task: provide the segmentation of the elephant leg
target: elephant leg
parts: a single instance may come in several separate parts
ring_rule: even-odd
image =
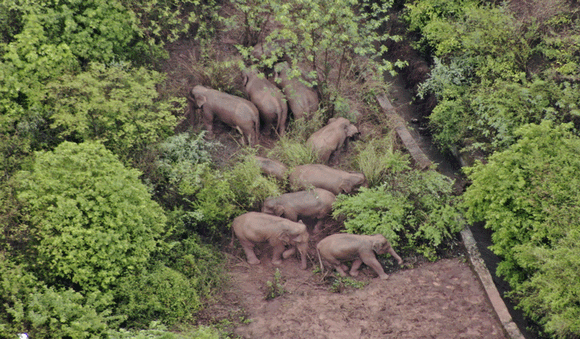
[[[362,260],[360,259],[356,259],[352,264],[350,271],[350,275],[354,277],[358,276],[359,273],[358,270],[362,264]]]
[[[315,225],[313,231],[313,233],[319,233],[321,231],[321,227],[323,223],[323,221],[321,218]]]
[[[388,279],[389,276],[385,273],[383,268],[374,255],[371,255],[367,256],[361,257],[362,261],[363,262],[374,270],[382,280]]]
[[[339,273],[342,277],[346,277],[347,275],[348,274],[344,271],[348,270],[348,268],[347,266],[342,264],[337,264],[339,265],[334,265],[335,268]]]
[[[281,258],[285,248],[284,245],[277,245],[279,246],[274,246],[273,252],[272,263],[275,265],[279,265],[282,263],[282,259]]]
[[[348,275],[346,274],[348,273],[344,272],[348,270],[348,267],[340,262],[339,260],[335,258],[331,258],[327,257],[326,259],[328,262],[330,264],[338,271],[340,275],[344,277]]]
[[[245,253],[247,258],[248,263],[252,265],[257,265],[261,263],[261,261],[257,258],[253,249],[254,248],[254,244],[253,243],[246,240],[247,241],[240,241],[240,242]]]
[[[284,251],[282,255],[283,258],[286,259],[295,254],[296,252],[296,246],[295,248],[294,246],[289,249]]]

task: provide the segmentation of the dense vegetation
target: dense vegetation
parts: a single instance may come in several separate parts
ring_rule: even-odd
[[[371,127],[339,164],[342,168],[364,172],[370,186],[356,195],[338,197],[334,213],[349,232],[386,235],[397,249],[435,260],[460,230],[459,214],[449,180],[434,171],[417,171],[399,148],[374,97],[386,88],[380,74],[405,64],[382,62],[385,41],[402,39],[383,32],[392,1],[310,1],[238,0],[102,1],[0,0],[0,337],[14,337],[24,332],[35,338],[64,337],[171,338],[228,336],[212,327],[195,327],[196,313],[224,283],[223,260],[215,245],[230,236],[230,220],[245,211],[258,210],[264,198],[284,192],[286,185],[263,175],[251,157],[256,153],[278,159],[290,167],[317,161],[304,141],[334,115]],[[535,20],[520,20],[506,8],[480,5],[477,1],[422,0],[408,3],[405,14],[409,29],[421,38],[415,46],[434,62],[430,79],[420,86],[420,95],[435,95],[438,103],[430,118],[435,137],[443,148],[478,149],[492,155],[487,164],[478,164],[469,171],[473,184],[466,193],[464,205],[470,221],[485,220],[495,232],[494,248],[505,260],[500,269],[514,287],[512,295],[549,335],[574,337],[580,334],[578,288],[574,273],[578,271],[577,181],[578,67],[576,12],[573,7]],[[307,121],[291,121],[287,134],[270,149],[236,147],[233,157],[224,157],[226,146],[208,138],[198,124],[184,131],[185,94],[192,82],[243,96],[236,74],[249,65],[266,71],[283,59],[297,76],[301,67],[322,98],[320,110]],[[195,40],[189,61],[174,65],[169,78],[162,72],[167,45],[183,38]],[[257,59],[251,54],[255,43],[270,44],[272,53]],[[224,35],[235,42],[236,54],[222,46]]]
[[[443,149],[459,148],[464,155],[475,152],[485,155],[486,161],[478,162],[466,170],[472,183],[465,192],[463,205],[469,222],[482,221],[493,231],[493,250],[502,259],[497,273],[505,277],[513,289],[510,295],[522,310],[539,325],[538,335],[548,337],[575,338],[580,335],[580,289],[578,275],[580,268],[577,246],[580,227],[578,216],[578,166],[580,111],[579,71],[580,67],[580,9],[575,2],[553,0],[528,3],[513,0],[498,7],[483,1],[465,0],[448,1],[424,0],[407,4],[405,17],[409,28],[418,37],[414,46],[433,62],[430,77],[418,87],[419,96],[434,95],[437,102],[428,119],[435,138]]]

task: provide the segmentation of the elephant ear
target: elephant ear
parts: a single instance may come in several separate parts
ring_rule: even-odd
[[[201,94],[194,94],[195,101],[197,106],[200,108],[204,107],[202,106],[207,102],[207,98],[205,95]]]
[[[279,239],[283,242],[287,244],[291,242],[290,241],[291,239],[289,234],[288,233],[288,232],[282,232],[279,237]]]
[[[243,72],[242,73],[242,85],[245,87],[247,84],[249,80],[249,76],[247,72],[245,71]]]
[[[375,253],[379,253],[384,245],[385,244],[380,241],[374,241],[372,245],[372,249]]]
[[[284,214],[284,207],[279,205],[274,207],[274,211],[275,215],[280,217],[281,216]]]

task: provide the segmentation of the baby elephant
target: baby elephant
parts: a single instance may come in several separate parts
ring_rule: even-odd
[[[282,257],[286,259],[295,253],[297,247],[301,257],[301,269],[306,269],[307,265],[307,260],[306,256],[309,242],[309,235],[305,225],[301,222],[294,222],[284,218],[267,214],[256,212],[248,212],[235,218],[232,224],[233,231],[239,240],[244,251],[247,257],[248,263],[254,265],[260,264],[260,260],[256,256],[253,250],[255,244],[268,242],[273,248],[273,253],[272,264],[279,265],[282,261]],[[286,245],[292,247],[286,250]]]
[[[375,254],[381,254],[390,253],[396,260],[400,266],[403,261],[392,248],[389,242],[382,234],[370,235],[358,235],[352,234],[341,233],[331,235],[318,242],[317,249],[322,272],[324,270],[323,259],[329,263],[339,272],[341,276],[347,276],[345,271],[349,268],[341,261],[353,261],[350,271],[350,276],[357,276],[359,267],[364,263],[375,271],[382,280],[387,279],[388,275],[384,271],[381,265],[376,258]]]
[[[318,232],[322,224],[323,220],[332,210],[332,205],[337,197],[333,193],[320,188],[310,190],[283,194],[278,197],[270,197],[265,200],[263,205],[262,212],[284,217],[293,221],[297,221],[299,217],[306,217],[318,219],[313,232]]]
[[[307,143],[319,156],[321,162],[327,163],[332,153],[340,149],[344,144],[346,139],[352,137],[359,132],[355,125],[353,125],[348,119],[341,117],[336,118],[331,118],[328,122],[328,124],[310,136],[307,141]]]

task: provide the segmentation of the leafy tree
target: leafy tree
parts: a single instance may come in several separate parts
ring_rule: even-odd
[[[130,68],[128,64],[121,63],[107,67],[103,64],[92,63],[87,71],[76,75],[64,75],[49,83],[46,103],[47,109],[51,109],[51,127],[59,132],[61,137],[74,141],[100,140],[106,147],[125,159],[170,135],[177,122],[176,116],[185,101],[174,98],[167,100],[161,100],[155,86],[164,80],[161,74],[141,68]]]
[[[350,0],[346,1],[304,1],[303,0],[283,3],[275,1],[258,1],[267,5],[271,10],[274,30],[265,38],[265,44],[272,46],[272,56],[261,59],[260,62],[263,66],[272,67],[280,55],[286,55],[285,60],[290,60],[292,68],[291,78],[300,74],[299,65],[306,65],[311,76],[315,77],[313,84],[317,85],[324,105],[330,108],[333,115],[334,106],[339,105],[343,99],[340,95],[344,78],[357,74],[362,80],[380,76],[383,71],[393,71],[394,65],[380,57],[386,52],[385,40],[398,38],[380,32],[379,28],[389,19],[386,13],[392,6],[392,1],[375,2]],[[250,30],[261,31],[262,29],[257,22],[249,22]],[[251,49],[238,48],[249,58]]]
[[[580,335],[578,319],[580,299],[580,284],[576,274],[570,274],[579,268],[577,253],[578,223],[580,216],[580,183],[577,174],[580,170],[580,139],[572,134],[569,125],[558,125],[545,121],[538,125],[530,124],[522,127],[515,133],[519,140],[506,150],[491,155],[487,164],[477,163],[467,171],[473,183],[464,194],[464,205],[467,210],[466,216],[470,222],[485,221],[487,227],[493,231],[491,249],[502,258],[497,273],[504,276],[514,290],[513,295],[527,314],[544,325],[546,331],[561,337]]]
[[[161,209],[151,198],[146,188],[139,180],[140,172],[125,168],[114,155],[99,143],[91,142],[79,144],[64,142],[52,152],[38,152],[32,170],[21,174],[18,198],[27,205],[28,223],[33,238],[36,260],[35,271],[44,281],[79,287],[84,290],[105,289],[114,285],[119,277],[143,268],[152,252],[156,250],[160,238],[165,231],[166,218]]]

